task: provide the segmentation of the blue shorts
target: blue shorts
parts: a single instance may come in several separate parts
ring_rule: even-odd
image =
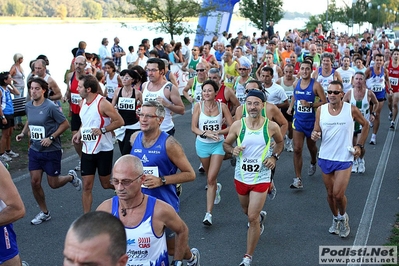
[[[195,148],[196,146],[196,151],[197,155],[201,158],[207,158],[213,155],[220,155],[224,156],[225,154],[223,147],[223,144],[224,140],[214,143],[206,143],[202,142],[197,139],[196,138]]]
[[[292,126],[294,130],[304,133],[307,138],[310,138],[313,130],[315,121],[299,121],[295,118],[294,117]]]
[[[7,261],[13,258],[19,254],[19,251],[17,245],[16,239],[16,235],[13,229],[13,225],[11,224],[7,224],[9,225],[1,226],[0,229],[1,227],[0,246],[0,264],[2,264]]]
[[[335,161],[318,158],[318,164],[324,174],[330,174],[336,171],[343,170],[345,170],[352,166],[353,162],[351,161],[347,162]]]
[[[384,89],[383,91],[377,92],[373,92],[375,95],[378,101],[378,102],[382,102],[386,100],[385,94],[386,96],[386,92]]]
[[[61,165],[62,151],[60,150],[48,152],[39,152],[32,149],[29,149],[28,154],[29,159],[29,163],[28,167],[29,171],[38,170],[43,170],[47,175],[56,177],[60,175],[61,171]]]

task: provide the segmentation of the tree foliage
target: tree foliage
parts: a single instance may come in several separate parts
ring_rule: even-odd
[[[284,15],[284,12],[282,8],[283,2],[282,0],[246,0],[241,0],[239,4],[239,11],[241,16],[248,18],[255,27],[261,30],[266,30],[263,27],[263,5],[264,1],[266,2],[266,12],[265,16],[266,20],[264,21],[273,21],[276,23],[282,19]]]
[[[188,18],[193,17],[197,17],[201,14],[208,12],[215,8],[212,6],[208,8],[202,8],[198,1],[192,0],[167,0],[163,1],[153,0],[124,0],[133,6],[131,10],[124,10],[120,9],[119,11],[124,14],[140,16],[145,18],[149,22],[154,22],[159,23],[154,27],[157,31],[169,33],[172,40],[175,35],[180,35],[194,32],[196,30],[187,27]]]
[[[24,12],[25,8],[25,6],[21,1],[17,0],[11,0],[7,2],[6,9],[7,13],[12,16],[22,16]]]
[[[57,11],[57,16],[61,18],[63,21],[67,16],[67,7],[63,4],[62,4],[58,6]]]
[[[93,19],[100,19],[102,16],[102,9],[101,5],[93,0],[84,0],[83,3],[83,7],[85,16],[90,18]]]

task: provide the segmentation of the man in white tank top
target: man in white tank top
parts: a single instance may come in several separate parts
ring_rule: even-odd
[[[343,238],[347,237],[350,233],[349,218],[346,212],[347,200],[345,193],[350,178],[353,159],[359,157],[364,150],[363,146],[367,138],[369,127],[368,121],[364,118],[358,108],[342,101],[343,91],[343,86],[341,82],[337,81],[332,81],[327,90],[329,102],[317,109],[315,125],[311,135],[312,140],[316,141],[323,136],[321,143],[318,163],[322,171],[322,176],[327,192],[327,200],[331,211],[333,215],[333,221],[328,233],[337,234]],[[356,145],[352,148],[353,124],[353,119],[364,127]]]
[[[42,59],[37,59],[34,64],[34,74],[43,79],[47,82],[49,86],[49,90],[53,91],[49,95],[48,99],[55,101],[60,100],[62,97],[61,91],[58,85],[55,81],[50,75],[46,73],[46,62]]]
[[[114,187],[109,181],[112,169],[113,148],[112,131],[124,125],[124,120],[112,105],[103,96],[99,94],[100,88],[97,79],[91,75],[83,75],[80,79],[78,85],[78,92],[83,99],[79,115],[80,115],[82,125],[79,130],[72,138],[73,143],[78,143],[82,142],[81,175],[83,179],[84,189],[82,197],[83,210],[85,214],[91,210],[92,200],[92,190],[94,182],[94,178],[97,170],[102,187],[106,189],[114,189]]]
[[[143,102],[146,102],[152,100],[160,102],[165,108],[166,113],[165,118],[161,125],[161,130],[173,136],[175,131],[174,124],[172,118],[172,114],[177,114],[184,115],[185,108],[180,96],[178,88],[169,82],[166,81],[165,76],[165,64],[161,59],[157,58],[152,58],[147,61],[147,69],[148,77],[149,81],[143,84],[143,89],[142,94]]]

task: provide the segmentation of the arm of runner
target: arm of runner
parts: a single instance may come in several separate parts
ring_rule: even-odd
[[[320,98],[320,101],[316,103],[313,104],[314,109],[315,108],[320,106],[327,102],[327,99],[323,89],[320,83],[315,81],[314,84],[314,91],[316,95]]]
[[[231,115],[234,116],[237,108],[238,108],[239,105],[240,107],[240,103],[237,98],[233,90],[231,89],[227,89],[227,87],[224,91],[224,95],[227,102],[231,103],[230,108]]]
[[[112,101],[111,103],[114,108],[118,108],[116,107],[118,99],[118,98],[120,91],[123,87],[118,87],[115,91],[115,92],[113,96]]]
[[[191,128],[192,132],[196,135],[198,135],[206,137],[206,131],[200,130],[198,121],[199,123],[200,107],[200,103],[196,103],[194,106],[193,112],[192,115]]]
[[[0,168],[0,200],[3,201],[6,207],[0,211],[0,226],[6,225],[16,221],[21,218],[25,215],[25,208],[22,200],[8,170],[1,163]]]
[[[348,102],[349,104],[351,97],[351,95],[353,90],[351,89],[347,92],[346,92],[342,100],[344,102]]]
[[[269,119],[275,122],[279,125],[281,133],[284,136],[286,133],[288,129],[288,122],[278,107],[272,104],[268,103],[267,104],[267,114]],[[271,117],[268,116],[270,115]]]
[[[237,120],[239,121],[235,121],[230,128],[229,132],[224,142],[223,143],[223,148],[225,152],[233,155],[234,156],[238,156],[243,149],[245,149],[245,147],[241,146],[232,147],[233,143],[237,140],[238,133],[241,127],[241,120]]]
[[[111,104],[104,97],[99,104],[100,111],[102,116],[108,117],[111,119],[111,123],[105,127],[106,132],[109,132],[114,130],[124,125],[124,120]],[[101,135],[102,133],[100,128],[96,129],[93,129],[93,134],[97,135]]]
[[[342,83],[343,83],[340,73],[337,71],[335,71],[334,76],[334,80],[336,80]]]
[[[193,103],[194,101],[193,97],[188,94],[188,92],[191,88],[193,84],[193,79],[189,79],[186,85],[183,90],[183,95],[189,102]]]
[[[312,131],[311,135],[311,139],[316,142],[319,138],[320,139],[322,134],[320,124],[320,116],[321,108],[318,108],[316,112],[316,118],[313,131]]]
[[[169,109],[173,112],[178,114],[183,115],[185,111],[185,108],[181,98],[178,90],[176,86],[172,85],[171,89],[170,90],[165,88],[165,97],[169,99],[172,103],[170,104],[164,101],[162,97],[162,102],[163,106]]]

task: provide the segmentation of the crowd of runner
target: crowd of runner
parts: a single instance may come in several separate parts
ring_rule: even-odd
[[[70,68],[65,75],[66,93],[62,95],[59,83],[50,76],[48,57],[41,55],[31,61],[29,73],[22,69],[23,54],[14,54],[14,64],[9,71],[0,73],[0,92],[2,107],[0,113],[2,134],[0,146],[0,158],[3,163],[10,162],[19,155],[11,150],[13,130],[20,130],[16,142],[27,136],[30,140],[29,157],[32,191],[41,211],[31,221],[35,226],[51,219],[41,184],[43,172],[52,188],[58,188],[69,183],[82,193],[83,213],[90,213],[92,209],[94,179],[97,171],[103,189],[114,189],[117,196],[103,202],[96,210],[108,212],[119,219],[126,228],[127,252],[114,259],[111,265],[137,265],[141,263],[155,265],[169,265],[168,255],[173,257],[172,265],[182,265],[184,259],[188,265],[200,265],[200,254],[197,249],[188,247],[188,228],[179,216],[179,196],[182,191],[182,184],[195,180],[195,172],[184,152],[184,148],[175,137],[174,114],[192,115],[191,129],[196,136],[195,147],[200,163],[198,171],[206,175],[206,208],[203,224],[211,227],[213,223],[213,207],[221,201],[222,186],[217,180],[223,160],[229,160],[234,168],[234,183],[242,209],[248,218],[247,249],[239,266],[251,265],[253,254],[260,236],[263,232],[266,213],[263,209],[267,197],[274,200],[277,190],[272,179],[282,151],[293,152],[293,182],[289,186],[293,189],[303,189],[302,171],[303,163],[302,155],[305,140],[312,160],[306,164],[308,176],[314,175],[317,163],[321,168],[329,205],[333,218],[329,233],[345,238],[350,232],[345,191],[352,173],[365,173],[364,147],[370,129],[372,133],[368,144],[376,145],[384,102],[388,101],[390,128],[380,130],[395,130],[399,99],[399,40],[390,41],[383,30],[380,40],[368,31],[354,36],[325,32],[320,28],[313,32],[290,30],[281,36],[270,25],[267,31],[246,37],[241,30],[235,35],[225,32],[200,46],[192,45],[189,36],[179,42],[165,42],[162,37],[153,40],[143,39],[138,47],[129,46],[127,52],[119,45],[120,41],[116,36],[110,49],[107,38],[102,39],[98,53],[86,52],[86,41],[80,41],[73,50]],[[67,175],[61,176],[61,133],[72,130],[72,143],[80,161]],[[0,195],[0,224],[15,237],[10,224],[21,217],[21,208],[14,208],[19,213],[6,220],[2,214],[13,199],[21,201],[6,176],[0,178],[0,193],[4,182],[12,191]],[[70,250],[79,249],[79,242],[89,241],[85,236],[69,245],[66,240],[64,265],[94,262],[88,258],[84,261]],[[27,118],[24,125],[20,114],[15,116],[13,98],[23,97],[27,90],[25,110]],[[17,245],[13,239],[13,248],[1,253],[0,262],[10,260],[20,263]],[[70,122],[62,112],[61,102],[68,102],[70,107]],[[113,167],[114,143],[119,145],[121,156]],[[148,238],[149,245],[133,245],[129,239]],[[192,104],[191,112],[185,112],[182,96]],[[75,221],[68,236],[78,229]],[[122,70],[122,60],[126,60],[127,68]],[[315,143],[321,138],[320,150]],[[186,80],[178,78],[182,73]]]

